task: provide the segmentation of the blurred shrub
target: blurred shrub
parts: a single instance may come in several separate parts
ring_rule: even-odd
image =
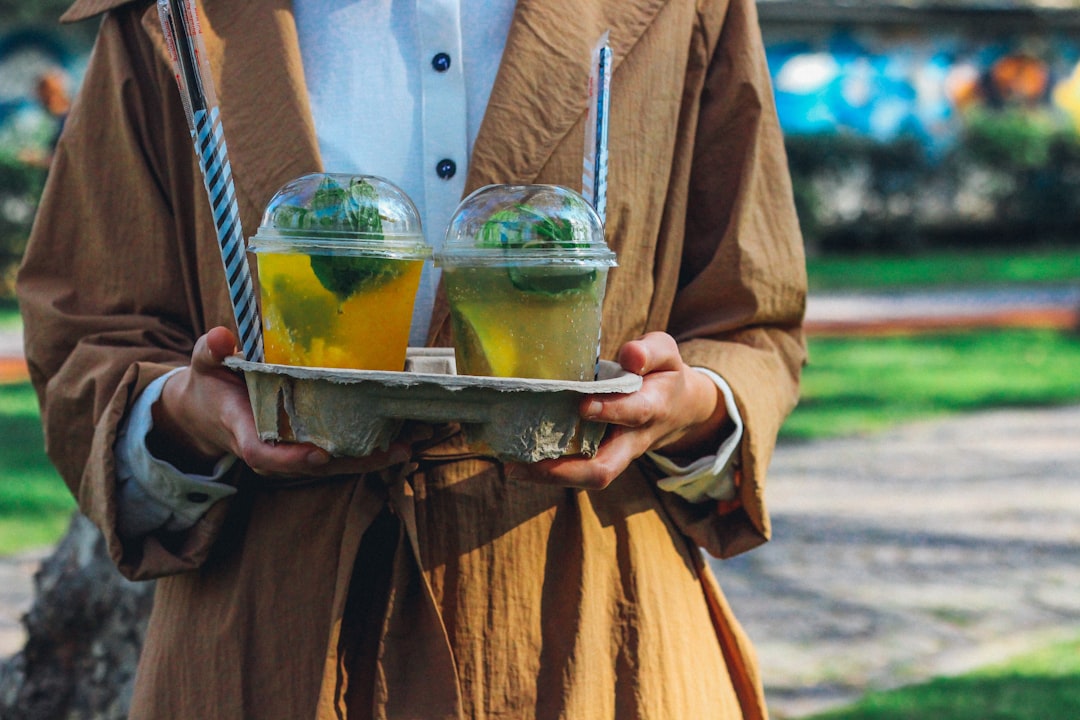
[[[26,245],[37,204],[46,176],[45,169],[26,164],[14,156],[0,151],[0,298],[13,295],[14,274]]]
[[[72,4],[70,0],[0,0],[0,22],[9,27],[18,24],[34,23],[53,24],[57,22],[61,14]]]
[[[1074,236],[1080,226],[1080,137],[1073,130],[1061,127],[1044,115],[1014,111],[982,113],[972,118],[962,149],[971,162],[1012,181],[1005,190],[997,195],[997,220],[1006,227],[1015,227],[1025,232],[1018,242],[1028,242],[1046,237]]]
[[[967,118],[966,131],[953,148],[939,156],[932,156],[919,138],[910,137],[887,143],[853,135],[790,136],[786,140],[797,206],[810,252],[831,254],[873,252],[909,254],[928,249],[975,249],[992,247],[1069,246],[1080,244],[1080,136],[1045,114],[1019,109],[980,112]]]
[[[885,245],[906,245],[914,243],[915,218],[913,213],[923,181],[933,172],[918,140],[906,139],[891,143],[882,143],[866,137],[849,134],[833,134],[816,136],[793,136],[786,140],[797,207],[809,249],[825,252],[848,252],[878,249]]]
[[[1046,165],[1050,157],[1050,149],[1058,135],[1064,133],[1053,119],[1044,113],[1038,113],[1017,108],[995,111],[979,107],[966,116],[966,130],[961,150],[979,161],[1008,170],[1025,171],[1038,169]]]

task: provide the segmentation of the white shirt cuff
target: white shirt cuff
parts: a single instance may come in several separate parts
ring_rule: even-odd
[[[217,462],[211,475],[197,475],[184,473],[168,462],[155,457],[147,447],[146,440],[153,427],[152,406],[159,400],[166,380],[181,368],[177,368],[149,384],[136,400],[127,419],[119,430],[115,448],[118,483],[118,530],[121,537],[133,538],[159,530],[182,531],[192,527],[214,503],[235,493],[237,489],[220,481],[236,460],[235,455],[226,455]]]
[[[735,471],[739,458],[738,450],[743,436],[743,422],[736,406],[731,388],[722,377],[709,369],[697,367],[696,370],[707,375],[715,382],[723,397],[728,414],[734,425],[733,431],[722,440],[716,454],[703,456],[685,467],[658,453],[648,452],[648,456],[666,476],[656,484],[663,490],[674,493],[692,503],[709,501],[730,500],[736,498]]]

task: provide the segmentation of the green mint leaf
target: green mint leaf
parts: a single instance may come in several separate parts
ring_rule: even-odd
[[[311,206],[312,225],[319,229],[357,233],[367,240],[376,241],[383,239],[382,219],[379,213],[378,195],[369,182],[355,178],[348,188],[344,188],[328,176],[313,195]],[[310,260],[312,269],[321,284],[343,301],[362,289],[369,290],[382,286],[400,275],[402,271],[400,262],[389,258],[337,255],[311,255]]]
[[[573,224],[566,218],[554,218],[541,212],[526,203],[519,203],[512,207],[500,210],[492,214],[480,230],[479,246],[485,248],[502,248],[508,250],[575,248],[586,247],[588,244],[575,241]],[[507,269],[510,280],[516,288],[522,291],[536,294],[557,295],[565,292],[586,289],[593,284],[597,276],[596,268],[564,267],[528,267],[511,267]]]
[[[311,255],[310,260],[312,269],[322,285],[344,301],[360,290],[372,290],[388,283],[401,274],[400,261],[388,258],[362,257],[343,255]]]
[[[510,267],[508,273],[511,283],[518,289],[524,292],[554,296],[562,293],[589,289],[597,279],[597,270],[593,268],[569,267]]]

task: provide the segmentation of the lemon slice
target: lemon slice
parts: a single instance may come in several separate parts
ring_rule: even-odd
[[[514,377],[518,364],[518,350],[512,334],[505,328],[494,322],[484,322],[483,312],[467,312],[459,307],[456,314],[455,331],[459,336],[467,370],[473,374],[501,377]]]

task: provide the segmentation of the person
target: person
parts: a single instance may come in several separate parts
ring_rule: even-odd
[[[45,169],[49,168],[53,152],[70,108],[69,78],[66,72],[59,68],[50,68],[39,75],[36,85],[36,96],[42,108],[57,125],[51,136],[46,150],[25,150],[20,155],[20,159],[28,165]]]
[[[805,349],[801,327],[806,285],[802,245],[753,0],[656,3],[554,0],[489,3],[213,2],[201,7],[244,228],[253,229],[273,192],[296,176],[357,160],[340,145],[359,146],[363,162],[401,164],[394,179],[420,198],[429,232],[451,199],[489,183],[580,183],[590,49],[606,29],[613,51],[607,239],[619,256],[604,301],[602,354],[644,377],[638,393],[582,401],[582,415],[612,423],[597,455],[506,465],[468,446],[457,424],[417,428],[368,458],[338,458],[310,445],[259,441],[242,380],[222,365],[237,343],[213,224],[153,2],[78,0],[64,17],[72,21],[104,13],[94,54],[61,141],[18,281],[29,367],[41,404],[48,452],[126,577],[159,578],[131,708],[131,718],[765,718],[767,712],[753,651],[700,552],[726,558],[760,545],[771,533],[763,494],[766,471],[779,427],[796,402]],[[446,303],[435,277],[419,315],[428,345],[451,345]],[[374,11],[367,25],[347,21],[349,9]],[[385,138],[415,138],[402,149]]]

